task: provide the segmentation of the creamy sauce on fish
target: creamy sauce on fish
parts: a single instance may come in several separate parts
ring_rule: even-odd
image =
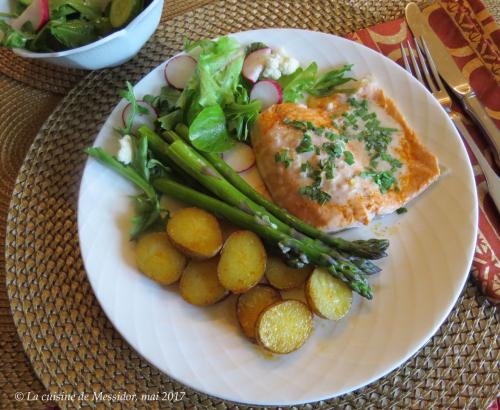
[[[420,192],[439,175],[436,158],[421,145],[393,104],[373,82],[366,83],[354,93],[339,93],[326,97],[309,99],[308,108],[294,104],[283,104],[272,107],[260,116],[253,141],[259,169],[275,201],[309,222],[328,230],[368,223],[375,215],[394,211]]]

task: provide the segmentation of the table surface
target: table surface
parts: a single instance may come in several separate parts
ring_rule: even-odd
[[[67,94],[65,89],[54,92],[38,89],[16,80],[0,71],[0,130],[0,335],[0,347],[6,360],[1,361],[10,365],[0,364],[0,389],[11,391],[32,391],[42,395],[46,390],[35,374],[19,340],[11,314],[9,302],[5,286],[5,254],[4,250],[6,237],[5,228],[10,199],[16,177],[25,157],[26,153],[39,129],[61,100]],[[172,15],[181,14],[192,7],[193,1],[166,1],[166,8]],[[500,0],[485,0],[498,22],[500,18]],[[2,396],[0,391],[0,409],[2,406]],[[46,407],[47,403],[38,406]],[[197,0],[197,4],[204,3]],[[15,362],[15,368],[11,367]],[[36,405],[29,408],[37,408]]]

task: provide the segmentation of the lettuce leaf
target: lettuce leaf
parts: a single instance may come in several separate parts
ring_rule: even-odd
[[[201,51],[198,58],[198,63],[194,74],[180,96],[176,104],[184,116],[184,120],[190,127],[190,139],[195,147],[208,152],[221,152],[227,149],[233,144],[227,131],[225,111],[228,106],[235,103],[238,93],[245,53],[238,41],[229,37],[221,37],[215,41],[203,40],[186,43],[186,51],[191,51],[199,47]]]
[[[283,90],[283,102],[296,102],[304,98],[304,94],[314,87],[316,83],[318,70],[317,64],[313,62],[306,69],[298,68],[293,74],[282,76],[278,81]]]
[[[205,108],[200,112],[192,123],[189,128],[189,137],[194,147],[202,151],[209,152],[223,152],[230,148],[234,145],[234,141],[229,136],[226,126],[226,121],[224,113],[222,109],[218,104]]]

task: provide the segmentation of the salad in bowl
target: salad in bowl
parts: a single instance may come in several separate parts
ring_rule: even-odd
[[[164,0],[17,0],[13,3],[3,0],[0,4],[0,46],[10,48],[23,57],[41,59],[50,63],[74,68],[95,69],[118,65],[133,57],[153,33],[159,22]]]

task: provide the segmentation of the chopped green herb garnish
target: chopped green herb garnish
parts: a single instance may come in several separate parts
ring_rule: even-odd
[[[371,158],[370,161],[370,167],[374,169],[376,169],[378,166],[378,158],[379,158],[377,154],[376,156]]]
[[[314,150],[316,155],[320,155],[321,151],[321,147],[319,146],[314,146]]]
[[[320,185],[312,185],[308,186],[300,187],[299,192],[300,194],[307,197],[312,200],[317,202],[321,205],[323,205],[331,199],[331,195],[324,191],[323,192],[319,186]]]
[[[328,154],[329,157],[333,159],[336,158],[340,158],[344,150],[343,146],[344,145],[338,142],[330,142],[326,143],[323,143],[322,147],[324,151]]]
[[[352,152],[348,151],[344,151],[344,158],[345,162],[349,165],[353,165],[355,161]]]
[[[403,214],[409,211],[408,210],[408,209],[404,207],[400,207],[402,208],[398,208],[396,211],[397,214]]]
[[[306,162],[301,164],[301,168],[300,166],[301,172],[308,174],[312,169],[312,165],[310,161],[308,161]]]
[[[326,165],[323,168],[323,169],[325,173],[325,178],[328,180],[330,180],[334,178],[334,176],[333,165],[331,161],[328,161]]]
[[[301,153],[310,152],[314,150],[314,146],[312,143],[311,135],[306,132],[300,144],[296,147],[296,151],[297,153]]]
[[[396,179],[393,173],[389,171],[385,171],[379,172],[372,170],[368,170],[370,171],[365,171],[360,174],[360,176],[365,177],[371,177],[374,183],[378,185],[381,193],[385,193],[389,190],[394,186],[396,189]]]
[[[283,120],[283,124],[292,126],[292,127],[303,131],[312,130],[316,130],[316,128],[312,122],[308,121],[291,120],[291,119],[286,118]]]
[[[382,152],[380,155],[380,158],[385,161],[389,163],[391,166],[391,171],[393,172],[402,167],[403,163],[386,152]]]
[[[289,157],[289,153],[288,149],[285,149],[280,152],[277,152],[275,155],[275,161],[278,163],[283,163],[285,167],[286,168],[287,168],[291,165],[292,161],[293,160]]]

